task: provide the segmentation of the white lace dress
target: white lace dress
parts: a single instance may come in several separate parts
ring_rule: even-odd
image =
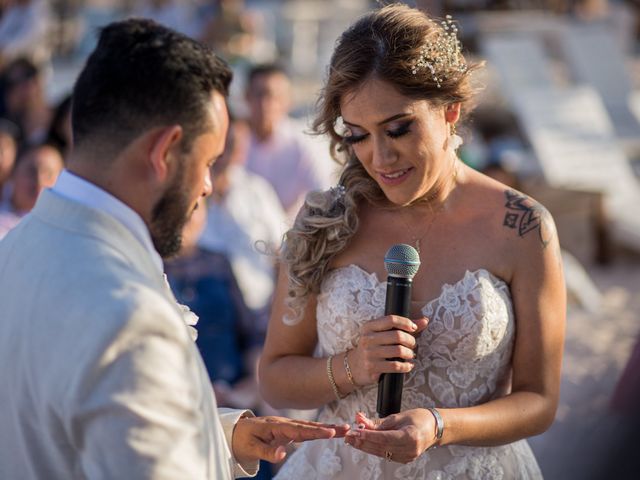
[[[510,291],[507,284],[484,269],[466,273],[455,285],[444,285],[439,296],[425,305],[421,312],[430,319],[430,324],[418,339],[418,356],[416,366],[405,378],[402,401],[402,410],[431,406],[447,408],[464,407],[481,404],[507,393],[510,385],[510,367],[515,331],[515,325]],[[404,465],[366,454],[337,439],[306,442],[288,459],[277,475],[278,480],[346,479],[351,480],[394,479],[459,480],[538,479],[542,476],[533,454],[525,440],[497,447],[474,447],[454,445],[432,449],[424,453],[414,462]],[[323,356],[340,353],[356,344],[360,324],[383,315],[387,283],[354,265],[331,270],[323,282],[317,305],[317,323],[320,351]],[[362,411],[372,418],[376,417],[377,384],[356,391],[340,401],[336,401],[324,407],[319,414],[319,421],[352,423],[357,411]]]

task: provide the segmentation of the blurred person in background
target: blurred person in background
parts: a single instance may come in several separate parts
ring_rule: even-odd
[[[0,13],[0,68],[14,60],[21,57],[27,58],[37,63],[44,63],[49,60],[51,43],[47,37],[51,21],[48,0],[4,0]]]
[[[16,162],[11,178],[11,191],[7,199],[0,204],[0,240],[18,224],[23,217],[33,209],[40,194],[45,189],[53,186],[64,166],[63,158],[59,150],[48,144],[29,147],[21,152]]]
[[[265,178],[273,186],[288,217],[292,219],[309,191],[328,188],[331,183],[330,160],[325,154],[317,151],[318,147],[304,133],[305,125],[287,116],[291,105],[291,86],[289,78],[283,68],[274,64],[256,66],[251,69],[248,75],[246,90],[246,100],[249,111],[248,122],[251,134],[245,164],[248,170]]]
[[[340,479],[379,478],[471,480],[497,478],[527,480],[543,478],[526,438],[544,432],[552,424],[558,406],[566,311],[564,282],[556,228],[549,212],[535,200],[468,167],[456,155],[462,141],[455,127],[473,105],[475,74],[483,64],[465,59],[451,17],[441,22],[403,4],[393,4],[360,17],[337,41],[319,104],[315,130],[331,136],[333,155],[344,164],[339,185],[325,192],[310,193],[285,239],[271,318],[259,370],[261,393],[274,407],[323,408],[318,418],[356,422],[363,427],[349,432],[345,440],[303,444],[280,469],[278,479],[323,478]],[[409,318],[385,314],[385,256],[391,245],[413,244],[423,265],[413,277]],[[400,412],[377,419],[378,380],[385,373],[405,373]]]
[[[0,119],[0,205],[4,201],[8,191],[5,187],[13,169],[15,163],[17,152],[17,143],[18,129],[16,125],[5,119]]]
[[[207,214],[207,202],[202,199],[183,231],[182,248],[176,257],[165,260],[165,273],[178,301],[187,306],[199,317],[197,343],[215,390],[219,405],[237,408],[255,408],[259,406],[255,369],[258,355],[264,341],[265,328],[258,325],[255,317],[245,303],[228,260],[223,253],[210,251],[197,245],[206,222]]]
[[[46,140],[53,112],[47,102],[44,85],[44,80],[41,69],[33,62],[25,58],[19,58],[7,65],[3,73],[4,97],[7,118],[17,124],[20,130],[19,146],[39,144]]]
[[[205,249],[224,253],[229,259],[245,301],[257,319],[257,328],[264,333],[266,329],[275,282],[274,256],[268,253],[278,251],[287,224],[286,217],[275,192],[269,183],[260,176],[248,171],[242,163],[246,154],[249,138],[249,132],[246,123],[235,120],[230,126],[224,153],[212,167],[212,192],[209,202],[206,227],[198,242]]]

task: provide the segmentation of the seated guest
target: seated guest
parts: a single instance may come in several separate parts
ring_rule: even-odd
[[[49,187],[53,186],[64,165],[62,157],[59,151],[53,147],[45,144],[29,148],[21,153],[14,168],[11,178],[11,192],[8,198],[0,204],[0,239],[4,237],[34,206],[41,191]]]
[[[259,316],[259,321],[265,330],[268,319],[271,298],[274,290],[274,265],[272,256],[265,255],[265,251],[275,251],[279,246],[286,227],[286,217],[274,190],[265,179],[248,171],[241,163],[244,157],[248,140],[248,132],[246,124],[235,121],[229,129],[224,155],[213,165],[212,176],[212,193],[209,203],[207,225],[198,243],[206,249],[224,253],[230,260],[233,271],[248,307]]]

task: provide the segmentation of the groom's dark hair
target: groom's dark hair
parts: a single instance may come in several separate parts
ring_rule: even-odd
[[[97,46],[89,58],[74,87],[72,105],[72,125],[74,145],[80,148],[85,142],[120,151],[147,129],[179,123],[183,129],[182,149],[188,152],[194,139],[210,125],[206,106],[210,104],[213,90],[227,96],[232,73],[226,63],[205,46],[186,36],[147,19],[130,19],[108,25],[101,30]]]

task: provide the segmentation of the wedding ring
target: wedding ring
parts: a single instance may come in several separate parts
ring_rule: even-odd
[[[393,454],[389,451],[385,451],[385,458],[389,463],[390,461],[391,463]]]

